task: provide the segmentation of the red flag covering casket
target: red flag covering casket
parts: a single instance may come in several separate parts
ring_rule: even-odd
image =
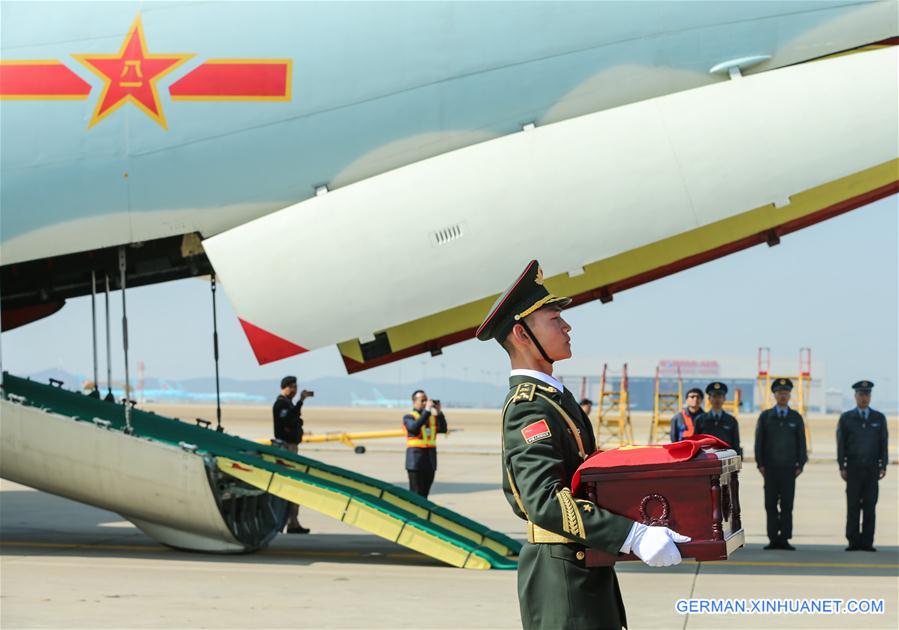
[[[725,449],[731,448],[727,443],[714,436],[702,434],[697,434],[683,440],[669,444],[651,445],[629,445],[606,451],[598,451],[588,457],[578,469],[572,479],[571,488],[573,494],[577,495],[582,471],[598,468],[612,468],[620,466],[639,466],[651,464],[668,464],[692,459],[703,447]]]
[[[644,524],[667,527],[693,539],[688,543],[678,544],[682,557],[691,557],[704,561],[725,559],[745,542],[740,515],[738,472],[741,466],[741,457],[724,442],[713,436],[697,435],[672,444],[641,446],[628,446],[593,454],[581,465],[572,480],[572,492],[577,496],[585,497],[607,510]],[[613,555],[594,549],[587,549],[587,566],[602,566],[625,560],[637,560],[632,554]]]

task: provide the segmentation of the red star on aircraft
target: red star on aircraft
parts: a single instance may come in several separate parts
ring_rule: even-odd
[[[104,87],[89,125],[89,128],[128,102],[133,103],[164,128],[167,126],[158,97],[156,82],[195,55],[189,54],[148,54],[140,16],[137,16],[117,54],[91,54],[71,55],[104,81]]]

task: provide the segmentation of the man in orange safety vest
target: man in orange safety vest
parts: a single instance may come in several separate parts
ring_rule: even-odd
[[[413,410],[404,416],[403,423],[407,438],[406,461],[406,469],[408,474],[410,491],[427,498],[434,479],[437,466],[437,433],[447,433],[446,420],[442,412],[439,400],[430,400],[424,390],[416,390],[412,396]]]

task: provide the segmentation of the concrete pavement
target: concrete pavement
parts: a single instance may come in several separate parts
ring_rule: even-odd
[[[268,550],[252,555],[220,556],[182,552],[160,546],[117,515],[5,482],[0,483],[0,621],[2,628],[196,628],[520,628],[514,572],[466,571],[447,567],[402,548],[306,510],[301,510],[301,521],[314,530],[310,536],[279,536]],[[669,569],[652,569],[639,563],[620,564],[618,572],[632,628],[895,628],[899,623],[897,612],[897,571],[899,564],[896,467],[882,481],[876,541],[878,553],[843,552],[844,486],[832,463],[811,463],[798,481],[795,515],[796,552],[764,552],[764,514],[760,478],[753,466],[742,473],[742,502],[748,545],[728,562],[699,564],[689,561]],[[445,441],[432,499],[515,537],[523,537],[522,523],[513,516],[499,489],[500,464],[491,420],[470,421],[465,431]],[[677,599],[688,598],[884,598],[887,609],[880,615],[685,615],[674,610]],[[400,450],[385,444],[360,456],[341,446],[307,451],[309,456],[398,483],[406,483]],[[244,434],[260,421],[231,422]]]

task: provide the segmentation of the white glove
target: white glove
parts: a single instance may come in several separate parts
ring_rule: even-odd
[[[680,534],[666,527],[656,526],[649,526],[635,522],[621,549],[623,553],[633,553],[647,565],[657,567],[675,565],[681,563],[681,555],[675,543],[688,543],[692,538]]]

